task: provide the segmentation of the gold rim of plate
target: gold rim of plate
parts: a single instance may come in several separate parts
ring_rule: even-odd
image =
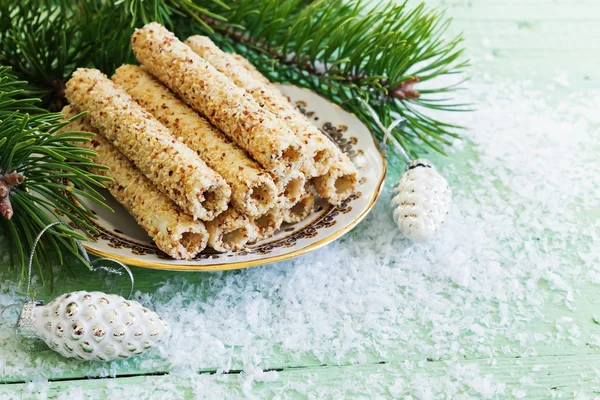
[[[84,241],[83,245],[88,252],[95,255],[108,258],[112,258],[128,265],[154,269],[174,271],[219,271],[240,269],[269,264],[297,257],[318,249],[336,240],[348,232],[364,219],[374,206],[381,193],[387,170],[387,158],[385,153],[381,148],[378,140],[369,127],[362,122],[355,114],[343,109],[342,107],[307,89],[291,85],[286,85],[302,90],[323,98],[330,104],[344,112],[354,116],[369,131],[375,147],[379,153],[382,159],[382,168],[380,177],[368,203],[364,210],[347,225],[314,243],[288,253],[266,257],[254,260],[225,263],[203,264],[193,265],[195,264],[180,265],[157,261],[146,261],[139,259],[120,255],[97,249],[85,243]],[[97,221],[90,221],[96,224]]]

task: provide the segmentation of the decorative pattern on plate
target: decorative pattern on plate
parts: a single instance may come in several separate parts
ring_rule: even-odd
[[[282,247],[290,247],[296,244],[299,239],[303,239],[317,237],[319,229],[333,227],[336,223],[336,216],[349,213],[352,209],[350,203],[355,200],[361,197],[362,193],[358,192],[350,197],[338,206],[332,206],[325,203],[325,210],[323,204],[317,212],[322,212],[319,218],[310,224],[299,230],[292,229],[292,234],[284,238],[274,240],[271,238],[252,246],[248,250],[230,254],[244,255],[254,253],[265,255],[270,253],[274,249]],[[138,243],[118,234],[121,232],[112,232],[106,229],[95,221],[91,221],[99,231],[92,235],[95,240],[105,240],[108,246],[115,249],[129,249],[134,255],[154,255],[162,259],[170,259],[167,255],[162,252],[154,245]],[[212,259],[219,258],[220,253],[208,248],[194,258],[195,260]],[[287,228],[285,225],[282,230]]]
[[[345,137],[346,132],[348,131],[348,127],[345,125],[341,125],[335,126],[329,122],[325,122],[320,129],[324,133],[341,148],[342,151],[352,158],[356,155],[356,151],[352,148],[357,144],[358,140],[355,136],[351,136],[348,138]]]
[[[294,103],[296,107],[300,112],[308,118],[311,119],[318,120],[318,117],[315,117],[315,112],[313,111],[308,111],[307,109],[308,105],[306,101],[300,100],[299,100]]]
[[[114,214],[88,204],[95,212],[98,218],[92,222],[98,229],[94,242],[85,243],[86,248],[92,253],[117,259],[128,264],[152,268],[179,270],[220,270],[249,267],[290,258],[300,255],[329,243],[348,231],[362,219],[373,206],[380,192],[385,174],[386,162],[376,141],[368,130],[357,118],[310,91],[292,86],[281,85],[282,92],[289,96],[301,111],[350,157],[360,156],[366,160],[366,167],[359,170],[360,191],[337,207],[329,205],[325,200],[317,200],[315,212],[304,221],[290,225],[284,225],[274,237],[261,241],[244,251],[225,254],[208,249],[190,261],[173,260],[156,248],[146,233],[137,226],[132,218],[112,197],[108,196],[109,205],[116,210]]]

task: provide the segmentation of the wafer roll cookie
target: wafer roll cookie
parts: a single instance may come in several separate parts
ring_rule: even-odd
[[[339,205],[351,195],[356,192],[358,183],[357,170],[346,154],[342,153],[327,174],[314,178],[311,180],[318,194],[330,203],[334,205]]]
[[[176,38],[173,34],[157,23],[151,23],[136,31],[132,36],[132,47],[137,58],[148,70],[193,108],[208,118],[210,122],[252,155],[257,162],[275,175],[284,177],[290,172],[300,168],[303,160],[303,145],[282,121],[260,107],[252,97]]]
[[[215,128],[203,117],[198,114],[181,101],[170,91],[141,67],[130,65],[124,65],[117,69],[113,77],[113,81],[126,90],[129,95],[163,124],[176,136],[199,155],[207,164],[223,177],[231,187],[232,191],[231,202],[239,211],[250,216],[258,216],[263,214],[273,207],[278,195],[278,190],[270,176],[240,148]]]
[[[230,208],[212,221],[208,222],[206,226],[209,233],[209,246],[218,251],[225,252],[243,250],[248,243],[256,241],[258,233],[255,227],[247,216],[238,212],[234,208]]]
[[[211,64],[218,70],[233,80],[236,85],[244,89],[253,96],[256,101],[270,111],[285,121],[287,125],[296,135],[304,145],[305,149],[304,153],[305,159],[302,169],[309,178],[325,174],[331,166],[339,149],[324,135],[301,114],[280,91],[276,86],[270,83],[263,77],[259,78],[255,77],[257,70],[251,73],[231,55],[224,52],[213,43],[208,37],[196,35],[188,38],[185,42],[192,50]]]
[[[283,212],[283,218],[284,222],[289,223],[296,223],[301,221],[305,219],[312,213],[314,209],[315,199],[313,194],[309,187],[305,191],[305,192],[298,202],[291,207]]]
[[[203,220],[211,220],[226,209],[232,191],[223,178],[204,163],[195,152],[176,140],[166,128],[138,105],[134,100],[99,71],[91,69],[78,69],[66,84],[66,96],[77,109],[88,111],[91,123],[126,156],[135,164],[137,168],[163,192],[185,211],[194,217]]]
[[[110,170],[94,169],[94,173],[112,178],[113,182],[104,184],[115,199],[124,206],[137,222],[152,238],[159,249],[175,259],[191,259],[206,247],[208,239],[208,233],[202,222],[194,221],[192,217],[182,212],[180,208],[171,200],[157,189],[137,168],[90,124],[88,116],[72,123],[63,129],[93,132],[97,136],[90,142],[77,142],[81,146],[96,151],[98,155],[95,159],[96,163],[108,166]],[[77,114],[76,110],[70,105],[61,110],[67,119]]]
[[[228,57],[240,66],[244,68],[248,73],[258,80],[266,85],[271,85],[270,80],[263,75],[254,65],[250,63],[247,59],[240,55],[235,53],[227,53]]]
[[[304,193],[306,180],[305,175],[299,171],[295,171],[286,179],[276,179],[274,180],[279,192],[279,196],[277,200],[277,204],[279,208],[284,209],[290,208],[292,206],[298,201]]]
[[[259,217],[251,219],[251,223],[252,222],[257,232],[257,240],[261,240],[273,236],[277,230],[281,227],[284,219],[284,211],[277,206],[275,206],[263,215]]]

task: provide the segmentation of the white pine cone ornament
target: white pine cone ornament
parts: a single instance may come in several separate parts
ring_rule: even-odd
[[[118,359],[125,359],[142,353],[168,337],[168,325],[160,316],[135,301],[127,300],[121,296],[96,292],[78,291],[62,295],[46,305],[32,301],[25,302],[17,327],[18,333],[25,338],[40,338],[52,349],[67,358],[76,358],[82,360],[108,361]]]
[[[414,242],[425,242],[434,236],[443,224],[450,210],[452,198],[451,190],[447,182],[436,170],[430,161],[425,159],[417,159],[409,163],[407,168],[393,191],[398,193],[393,197],[391,204],[394,209],[393,213],[395,221],[403,235]]]

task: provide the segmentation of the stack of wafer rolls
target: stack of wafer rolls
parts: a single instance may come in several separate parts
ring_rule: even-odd
[[[193,51],[205,59],[218,70],[229,77],[238,86],[246,90],[261,105],[284,120],[289,127],[305,145],[305,159],[302,170],[308,178],[325,177],[318,180],[315,184],[320,195],[325,198],[333,204],[339,204],[355,191],[358,183],[356,169],[351,162],[332,141],[313,125],[290,103],[289,99],[285,96],[242,56],[225,53],[214,44],[208,37],[197,35],[189,38],[185,41]],[[344,190],[337,189],[344,185]]]
[[[78,109],[88,111],[91,123],[97,129],[137,166],[139,170],[177,204],[195,218],[208,221],[213,219],[227,208],[231,191],[224,179],[202,161],[196,153],[182,143],[178,142],[165,127],[140,106],[128,95],[98,70],[88,69],[78,69],[66,85],[66,98]]]
[[[209,63],[195,53],[166,29],[157,23],[150,23],[132,34],[132,48],[137,58],[149,71],[193,108],[205,116],[214,125],[248,152],[264,168],[278,177],[284,178],[291,172],[301,168],[303,161],[303,145],[283,121],[264,109],[247,93]]]
[[[91,125],[90,118],[86,116],[75,121],[63,128],[63,131],[85,131],[97,134],[90,142],[77,142],[80,146],[96,151],[95,160],[110,169],[95,169],[94,173],[114,179],[105,185],[116,200],[120,202],[135,219],[138,224],[151,236],[158,248],[173,258],[178,259],[191,259],[206,247],[208,239],[208,233],[203,223],[184,213],[174,202],[161,192],[109,141],[99,134],[98,130]],[[70,119],[78,113],[73,106],[66,106],[62,111],[66,119]]]
[[[184,143],[193,150],[212,168],[222,176],[231,187],[232,191],[231,201],[238,211],[252,217],[261,216],[274,206],[278,196],[278,189],[269,174],[265,171],[241,149],[214,127],[203,117],[198,114],[181,101],[167,88],[141,67],[130,65],[124,65],[117,69],[111,80],[121,87],[138,103],[168,128]]]
[[[238,251],[257,241],[274,235],[284,223],[297,223],[307,218],[313,211],[317,195],[337,206],[355,192],[358,184],[357,171],[349,158],[322,132],[308,121],[273,84],[246,60],[238,55],[224,53],[208,38],[197,36],[189,38],[186,45],[158,23],[150,23],[132,34],[132,48],[142,66],[124,65],[117,69],[111,80],[95,69],[78,69],[66,84],[66,96],[71,105],[63,110],[69,119],[78,111],[89,113],[86,117],[68,125],[68,129],[95,132],[97,137],[81,146],[97,151],[96,162],[110,168],[95,172],[114,179],[107,186],[112,195],[126,208],[153,239],[159,248],[173,258],[191,259],[207,245],[220,252]]]

